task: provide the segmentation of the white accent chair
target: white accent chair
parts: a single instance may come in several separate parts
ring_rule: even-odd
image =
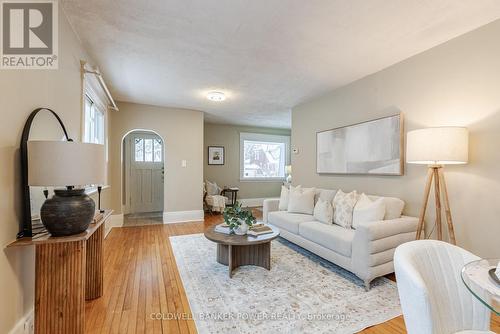
[[[490,325],[490,311],[468,291],[461,279],[461,270],[464,265],[479,258],[466,250],[441,241],[431,240],[420,240],[406,243],[397,247],[394,257],[394,263],[398,289],[404,318],[408,333],[411,334],[494,333],[489,331]]]

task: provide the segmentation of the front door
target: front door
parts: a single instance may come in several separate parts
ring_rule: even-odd
[[[130,213],[135,213],[163,211],[164,165],[164,152],[162,139],[157,135],[150,133],[133,133],[129,136],[130,158],[130,175],[129,179]]]

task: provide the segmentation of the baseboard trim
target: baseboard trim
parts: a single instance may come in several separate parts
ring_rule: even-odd
[[[31,308],[15,325],[9,332],[9,334],[19,334],[34,333],[34,308]],[[32,327],[30,328],[25,328],[25,325]]]
[[[123,225],[124,219],[124,215],[122,214],[114,214],[116,215],[111,215],[108,219],[105,224],[105,237],[104,235],[105,239],[113,227],[122,227]]]
[[[204,211],[202,210],[192,210],[188,211],[178,211],[164,212],[163,215],[163,220],[164,224],[166,224],[184,222],[203,221],[204,219]]]
[[[267,198],[254,198],[240,199],[238,200],[244,208],[245,207],[258,207],[263,206],[263,201],[269,197],[265,197]]]

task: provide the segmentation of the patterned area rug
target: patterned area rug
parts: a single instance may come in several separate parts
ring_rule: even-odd
[[[227,267],[216,262],[216,245],[201,234],[191,235],[170,237],[175,257],[196,325],[199,333],[355,333],[367,327],[387,321],[401,314],[396,284],[385,278],[379,278],[373,281],[371,291],[365,292],[361,281],[352,274],[333,264],[281,238],[272,242],[271,271],[255,266],[237,267],[231,280],[228,276]]]

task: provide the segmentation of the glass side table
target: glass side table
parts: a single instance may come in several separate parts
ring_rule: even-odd
[[[462,281],[470,292],[487,307],[497,315],[500,315],[500,285],[494,282],[493,278],[490,277],[489,270],[496,267],[500,259],[483,259],[475,261],[469,263],[464,266],[461,272]]]

